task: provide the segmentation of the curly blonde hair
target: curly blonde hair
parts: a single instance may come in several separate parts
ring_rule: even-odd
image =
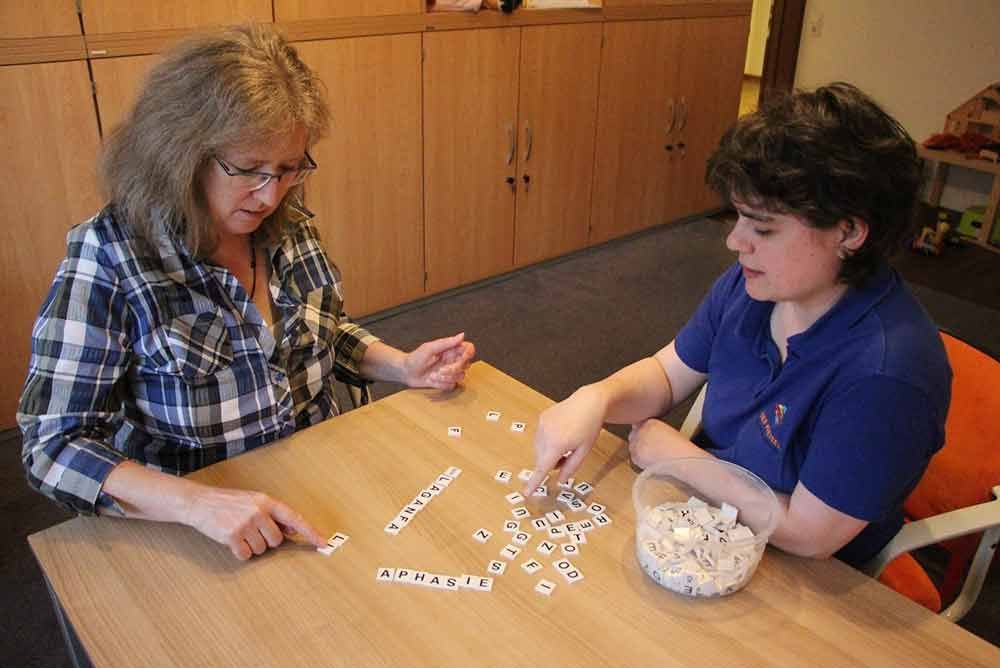
[[[201,176],[214,156],[231,149],[253,145],[306,128],[308,148],[326,134],[331,121],[320,78],[300,59],[296,51],[272,25],[249,24],[189,37],[168,51],[148,75],[129,114],[107,137],[98,168],[107,196],[124,222],[147,243],[164,231],[182,240],[196,258],[210,255],[217,243],[201,186]],[[274,213],[263,222],[262,231],[267,238],[282,234],[300,216],[302,185],[290,189]]]

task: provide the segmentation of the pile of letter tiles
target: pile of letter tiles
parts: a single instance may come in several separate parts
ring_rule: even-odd
[[[737,522],[738,509],[725,502],[721,508],[712,507],[697,497],[692,497],[686,502],[670,502],[647,508],[637,533],[637,554],[640,565],[657,583],[673,591],[690,596],[712,597],[732,593],[743,587],[753,573],[765,547],[763,543],[753,540],[754,534],[748,527]]]

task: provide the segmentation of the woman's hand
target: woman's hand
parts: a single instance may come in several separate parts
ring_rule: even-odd
[[[208,537],[227,546],[238,559],[245,560],[279,546],[286,536],[298,535],[317,547],[327,544],[325,540],[301,515],[285,504],[260,492],[199,486],[190,498],[187,524]]]
[[[629,435],[628,442],[631,459],[636,466],[644,469],[666,458],[708,456],[706,452],[685,438],[679,431],[657,419],[647,419],[633,425]]]
[[[524,491],[526,496],[535,490],[548,472],[560,465],[559,481],[565,481],[578,469],[593,446],[603,426],[606,407],[605,401],[599,389],[594,386],[584,386],[563,401],[541,412],[534,440],[535,458],[534,473],[525,486]]]
[[[412,388],[431,388],[449,390],[464,379],[466,371],[475,354],[475,345],[464,340],[464,332],[450,337],[433,340],[422,344],[403,358],[402,367],[404,384]]]

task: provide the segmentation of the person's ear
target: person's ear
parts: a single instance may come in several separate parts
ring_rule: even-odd
[[[842,220],[837,224],[841,234],[840,248],[848,254],[855,252],[861,248],[867,238],[869,231],[869,226],[866,221],[858,217],[851,218]]]

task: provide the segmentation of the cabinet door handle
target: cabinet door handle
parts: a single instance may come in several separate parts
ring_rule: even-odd
[[[533,137],[532,130],[530,126],[530,123],[526,122],[525,127],[526,149],[524,159],[527,163],[530,159],[532,148],[533,141]]]
[[[525,192],[529,192],[528,191],[530,187],[530,177],[528,174],[524,174],[523,177],[523,181],[525,185]]]
[[[516,181],[513,176],[509,176],[504,180],[510,187],[512,193],[516,191]]]
[[[509,142],[509,148],[506,159],[506,165],[511,165],[515,156],[516,146],[516,135],[514,127],[512,123],[507,123],[506,126]]]
[[[667,103],[667,107],[669,115],[669,119],[665,127],[665,133],[668,137],[673,132],[676,120],[676,107],[673,98],[670,98]]]
[[[682,132],[686,127],[688,119],[688,115],[689,111],[687,101],[685,97],[681,97],[680,100],[681,113],[679,114],[680,118],[677,130]]]

